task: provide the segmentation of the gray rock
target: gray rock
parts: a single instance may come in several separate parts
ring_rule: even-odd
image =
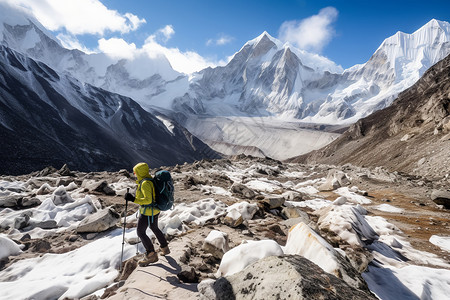
[[[189,283],[198,283],[199,281],[199,275],[195,270],[193,267],[185,266],[183,266],[181,271],[177,274],[177,276],[182,282]]]
[[[15,207],[19,204],[18,203],[22,198],[21,196],[15,195],[8,195],[10,196],[5,196],[0,198],[0,207]]]
[[[35,224],[35,226],[44,229],[53,229],[58,227],[57,224],[58,223],[54,220],[46,220],[48,221],[43,221]]]
[[[348,285],[345,281],[325,272],[315,264],[303,257],[296,255],[288,255],[286,256],[270,256],[258,261],[239,272],[230,276],[224,277],[220,277],[217,281],[208,280],[199,284],[200,299],[241,299],[245,300],[262,299],[292,299],[296,300],[305,299],[377,299],[369,290],[367,287],[357,289]]]
[[[99,211],[95,213],[84,218],[80,223],[77,228],[77,233],[89,233],[106,231],[116,225],[119,220],[120,216],[114,209],[110,207]]]
[[[73,178],[69,177],[61,177],[56,180],[56,186],[62,186],[60,185],[67,186],[72,182],[73,182]]]
[[[68,167],[67,164],[64,164],[62,168],[59,171],[58,169],[58,174],[60,174],[62,176],[74,176],[74,175]]]
[[[245,198],[249,199],[253,199],[256,195],[256,193],[243,184],[236,183],[231,186],[231,191],[236,194],[241,195]]]
[[[19,230],[28,226],[30,222],[30,220],[32,213],[30,212],[24,212],[18,217],[14,220],[14,228]]]
[[[26,198],[22,198],[19,202],[19,206],[26,208],[33,207],[40,205],[42,203],[39,199],[35,197],[30,197],[32,198],[24,197]]]
[[[40,172],[36,174],[36,177],[42,177],[47,176],[53,173],[57,172],[57,169],[51,166],[49,166],[43,169],[44,170],[38,171]]]
[[[59,187],[53,192],[52,196],[52,200],[55,205],[59,205],[69,203],[74,202],[74,201],[71,197],[66,191],[64,187]]]
[[[83,180],[82,185],[82,186],[92,192],[96,192],[101,193],[108,195],[115,195],[115,191],[110,187],[108,185],[107,181],[100,181],[92,180],[86,179],[88,180]]]
[[[273,209],[281,207],[285,202],[285,198],[280,196],[281,197],[272,196],[274,197],[266,197],[261,201],[269,207],[269,209]]]
[[[31,239],[31,235],[28,233],[24,234],[20,239],[21,242],[23,242],[27,241]]]
[[[431,197],[432,201],[439,205],[443,205],[446,209],[450,209],[450,191],[440,190],[433,190],[431,194]]]

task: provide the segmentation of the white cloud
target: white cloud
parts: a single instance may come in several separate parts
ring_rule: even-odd
[[[103,38],[98,41],[100,51],[106,53],[112,57],[121,59],[124,58],[128,59],[132,59],[137,49],[134,43],[129,44],[125,40],[117,38],[112,38],[107,40]]]
[[[84,52],[85,53],[92,54],[90,53],[95,53],[95,51],[89,49],[83,45],[81,43],[77,38],[71,35],[61,33],[56,36],[57,38],[61,43],[61,44],[64,48],[71,49],[77,49]]]
[[[31,9],[38,20],[48,29],[54,31],[64,28],[72,35],[85,34],[98,34],[102,35],[107,31],[125,33],[135,30],[146,21],[130,13],[121,14],[114,10],[110,10],[98,0],[42,0],[38,1],[30,0],[16,0],[16,3],[22,5]]]
[[[320,10],[319,14],[310,17],[299,21],[287,21],[282,24],[279,30],[279,37],[282,41],[289,42],[301,49],[307,50],[311,50],[319,52],[330,42],[334,34],[334,28],[330,25],[337,19],[338,13],[337,9],[333,7],[327,7]]]
[[[175,34],[175,32],[172,25],[166,25],[166,26],[158,30],[155,34],[151,35],[148,37],[146,42],[150,41],[150,40],[154,42],[165,43]]]
[[[155,57],[160,55],[164,55],[169,61],[173,69],[179,72],[188,74],[196,72],[201,70],[207,67],[211,67],[216,66],[224,62],[217,62],[203,57],[197,53],[193,51],[182,51],[177,48],[168,48],[163,46],[158,43],[150,36],[147,40],[143,48],[147,54],[151,57]]]
[[[231,42],[234,39],[231,37],[226,35],[222,35],[217,39],[209,39],[206,43],[207,46],[216,45],[216,46],[220,46],[225,45]]]
[[[137,30],[146,20],[130,13],[122,14],[114,10],[109,9],[98,0],[0,0],[12,2],[30,9],[38,20],[50,31],[62,31],[57,36],[63,46],[70,49],[78,49],[86,53],[102,52],[118,59],[124,58],[133,60],[147,55],[153,58],[160,58],[164,55],[176,71],[188,74],[210,67],[226,64],[226,62],[206,58],[193,51],[182,51],[177,48],[168,48],[163,45],[174,36],[175,31],[172,25],[166,25],[148,37],[141,49],[135,43],[130,43],[120,37],[104,38],[98,39],[98,49],[90,50],[79,42],[77,36],[84,34],[99,35],[103,36],[107,33],[125,33]],[[226,37],[217,43],[227,43]]]

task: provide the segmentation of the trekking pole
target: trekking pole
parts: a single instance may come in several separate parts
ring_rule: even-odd
[[[126,199],[125,212],[124,217],[123,234],[122,248],[121,255],[120,266],[119,270],[121,273],[122,269],[123,255],[124,250],[125,236],[126,225],[127,207],[128,202]],[[127,193],[129,193],[129,188],[127,188]]]

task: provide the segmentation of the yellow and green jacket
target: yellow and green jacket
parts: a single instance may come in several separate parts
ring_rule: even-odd
[[[149,166],[145,163],[140,163],[133,167],[133,170],[137,178],[136,182],[138,185],[136,191],[135,200],[134,202],[140,205],[140,213],[143,215],[150,216],[159,214],[160,210],[156,207],[150,207],[149,205],[153,203],[155,198],[155,191],[154,186],[152,181],[144,179],[151,179],[152,177],[149,173]]]

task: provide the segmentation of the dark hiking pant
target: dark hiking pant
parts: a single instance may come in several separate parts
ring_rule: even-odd
[[[154,246],[149,237],[147,236],[146,231],[147,227],[149,227],[155,235],[159,243],[161,248],[166,247],[168,244],[166,239],[163,233],[158,227],[158,218],[159,214],[153,215],[153,223],[152,220],[152,216],[140,215],[137,226],[137,235],[141,240],[148,254],[155,251]]]

